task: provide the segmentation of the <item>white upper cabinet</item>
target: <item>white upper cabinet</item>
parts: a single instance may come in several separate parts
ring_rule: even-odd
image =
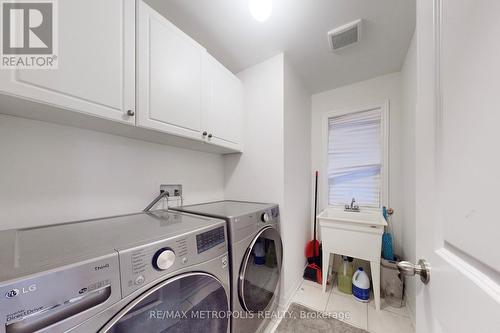
[[[140,0],[138,18],[138,112],[137,125],[178,135],[201,139],[202,85],[202,58],[206,50],[146,4]]]
[[[241,149],[241,145],[243,97],[243,89],[241,81],[232,73],[211,56],[207,53],[204,59],[204,73],[206,78],[205,83],[206,85],[204,99],[204,109],[202,121],[202,129],[207,132],[207,140],[215,144],[229,146],[237,149]]]
[[[66,0],[57,2],[58,33],[58,69],[0,70],[0,92],[30,100],[121,122],[134,123],[135,101],[135,0]]]
[[[239,79],[207,53],[203,47],[141,0],[66,0],[57,2],[57,25],[56,23],[58,67],[53,69],[32,69],[0,70],[0,113],[94,129],[115,134],[205,151],[228,153],[241,151],[242,85]]]
[[[137,31],[138,100],[137,125],[143,127],[199,140],[236,151],[241,151],[241,123],[243,98],[241,81],[233,74],[208,54],[204,48],[144,2],[139,1]]]

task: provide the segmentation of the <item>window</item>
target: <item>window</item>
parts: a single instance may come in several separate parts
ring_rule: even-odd
[[[384,200],[382,193],[384,181],[383,175],[385,144],[383,138],[384,128],[382,107],[366,111],[356,112],[328,118],[328,154],[327,165],[328,187],[328,202],[330,206],[335,206],[349,204],[354,197],[359,206],[378,208]]]

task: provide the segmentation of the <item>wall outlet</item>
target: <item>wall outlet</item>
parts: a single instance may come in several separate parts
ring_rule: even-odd
[[[163,184],[161,185],[160,186],[160,191],[162,192],[166,192],[168,193],[168,197],[172,198],[173,197],[178,197],[182,196],[182,185],[180,184]]]

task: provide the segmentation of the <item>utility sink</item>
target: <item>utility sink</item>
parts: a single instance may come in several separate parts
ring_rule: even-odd
[[[329,258],[330,254],[338,254],[366,260],[370,262],[375,303],[376,310],[380,310],[380,264],[382,235],[387,224],[381,212],[375,211],[350,212],[339,209],[334,209],[330,208],[323,211],[317,216],[323,251],[323,256],[322,260],[323,266],[323,291],[326,291],[326,285],[329,268]]]
[[[356,225],[357,224],[364,226],[384,227],[388,225],[381,212],[377,211],[369,211],[353,212],[345,211],[340,209],[336,209],[330,208],[322,211],[317,217],[320,221],[327,223],[329,222],[333,223],[350,224]]]

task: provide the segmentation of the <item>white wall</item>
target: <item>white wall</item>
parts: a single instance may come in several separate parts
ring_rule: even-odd
[[[311,129],[310,125],[311,95],[305,88],[285,58],[284,87],[284,104],[285,108],[284,117],[284,185],[285,183],[283,218],[284,222],[281,229],[284,244],[287,244],[284,260],[283,274],[285,277],[282,292],[282,298],[286,302],[301,280],[306,262],[304,255],[305,244],[311,239],[311,224],[312,218],[310,206],[311,198],[311,167],[310,163],[311,153]]]
[[[284,203],[283,136],[283,112],[284,108],[283,65],[283,55],[281,54],[266,61],[256,65],[238,74],[243,83],[244,91],[243,142],[243,154],[234,154],[225,156],[225,198],[230,199],[279,203],[281,207]]]
[[[402,89],[402,100],[403,104],[402,111],[403,144],[402,159],[403,189],[404,187],[403,204],[403,240],[402,253],[404,258],[411,262],[416,262],[416,233],[415,210],[415,140],[417,76],[416,41],[415,35],[412,39],[401,73]],[[415,311],[416,283],[418,279],[406,279],[406,297],[407,305],[413,318],[416,318]]]
[[[0,229],[38,225],[109,216],[136,212],[142,210],[158,193],[160,183],[180,183],[184,185],[186,203],[192,203],[224,199],[224,171],[223,158],[219,155],[187,150],[125,138],[98,132],[9,116],[0,115]]]
[[[313,95],[312,100],[312,169],[323,172],[322,167],[322,120],[325,113],[337,110],[351,109],[379,103],[389,99],[390,134],[389,167],[389,206],[395,210],[392,220],[394,232],[396,254],[401,254],[402,234],[402,210],[403,206],[402,199],[404,194],[403,190],[401,170],[402,132],[401,126],[402,122],[401,81],[400,72],[381,76],[368,80]],[[327,185],[320,182],[320,209],[327,205]]]
[[[227,199],[236,199],[279,203],[281,212],[281,232],[284,249],[283,268],[281,291],[281,304],[287,301],[302,279],[303,270],[305,266],[304,247],[310,236],[310,209],[309,204],[310,190],[310,95],[305,89],[282,54],[245,70],[237,75],[243,80],[245,95],[244,130],[244,153],[240,155],[225,155],[226,176],[225,181],[225,195]]]

